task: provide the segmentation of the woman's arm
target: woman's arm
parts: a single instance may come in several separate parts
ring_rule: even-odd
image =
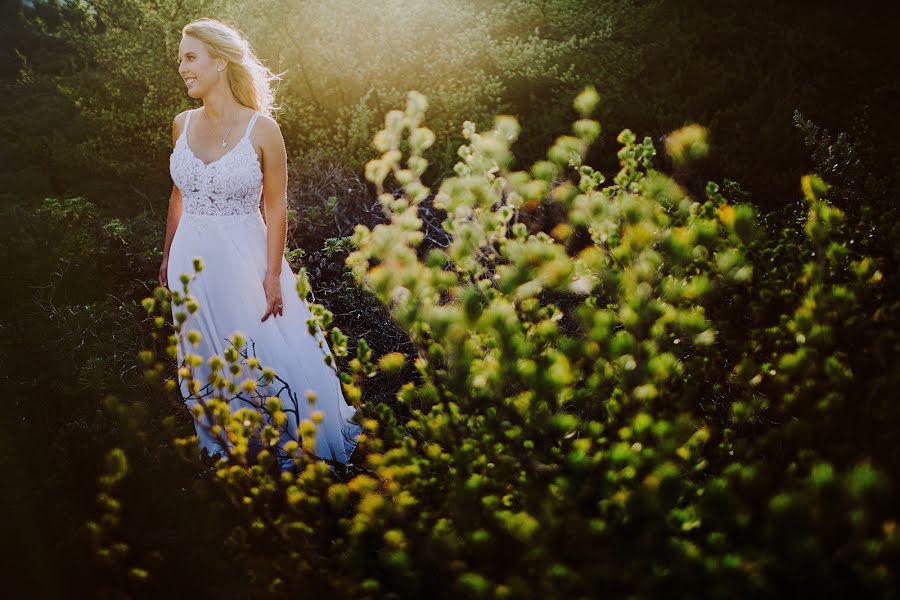
[[[170,196],[168,207],[167,219],[166,236],[163,252],[164,259],[168,259],[169,250],[182,213],[182,205],[183,201],[181,192],[177,186],[173,184],[173,189]]]
[[[267,237],[267,266],[264,283],[268,303],[267,311],[261,320],[265,321],[269,314],[278,315],[283,313],[280,279],[284,258],[287,230],[287,167],[285,143],[279,126],[275,120],[266,116],[260,116],[257,120],[257,126],[261,131],[261,137],[263,172],[263,196]]]
[[[163,250],[163,258],[158,279],[161,285],[168,287],[167,275],[166,275],[169,250],[182,213],[182,208],[183,200],[181,191],[173,182],[173,187],[168,204],[167,221],[164,245]],[[173,119],[173,148],[177,141],[184,119],[185,112],[182,112]]]

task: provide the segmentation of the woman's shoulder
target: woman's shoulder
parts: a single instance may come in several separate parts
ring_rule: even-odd
[[[268,147],[270,151],[284,146],[284,139],[279,125],[275,119],[259,111],[253,130],[253,136],[256,142],[265,152]]]
[[[257,118],[256,127],[258,127],[268,135],[280,136],[280,126],[274,118],[270,116],[260,112]]]

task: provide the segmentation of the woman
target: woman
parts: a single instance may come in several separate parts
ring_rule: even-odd
[[[174,118],[170,171],[174,184],[169,206],[165,247],[159,278],[162,285],[177,284],[182,273],[193,274],[194,256],[203,259],[203,269],[190,284],[188,293],[197,299],[200,308],[183,323],[182,332],[199,331],[200,341],[193,349],[178,347],[178,365],[184,366],[185,351],[199,354],[205,362],[193,370],[201,390],[190,390],[188,378],[179,378],[181,392],[188,409],[216,394],[228,401],[232,411],[257,405],[268,396],[278,396],[289,419],[276,451],[283,469],[291,469],[292,461],[281,446],[290,439],[300,441],[296,424],[307,418],[325,418],[318,423],[314,455],[327,460],[347,463],[362,427],[351,421],[357,409],[346,404],[335,369],[322,360],[331,353],[321,329],[311,336],[305,321],[311,316],[307,302],[294,292],[296,277],[283,255],[286,238],[286,150],[278,123],[269,115],[274,96],[269,83],[277,78],[254,55],[246,40],[234,29],[218,21],[204,18],[184,26],[178,55],[180,75],[191,98],[202,100],[202,107],[180,113]],[[260,382],[255,390],[241,390],[238,395],[218,392],[206,381],[212,369],[207,361],[215,355],[223,358],[237,331],[242,372],[234,376],[225,368],[222,374],[238,384],[249,379]],[[200,446],[213,454],[223,451],[224,431],[214,437],[207,416],[194,420]],[[245,364],[254,357],[277,373],[277,379],[267,386],[260,371]],[[265,220],[260,210],[260,196],[264,199]],[[173,315],[185,307],[173,305]],[[269,411],[262,407],[266,421],[270,419]]]

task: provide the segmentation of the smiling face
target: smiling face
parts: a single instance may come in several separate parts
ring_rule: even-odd
[[[179,74],[185,83],[189,95],[193,98],[200,98],[209,93],[224,73],[224,69],[227,62],[223,59],[211,57],[205,45],[199,40],[193,37],[184,35],[179,47]],[[218,68],[222,68],[223,72],[218,72]]]

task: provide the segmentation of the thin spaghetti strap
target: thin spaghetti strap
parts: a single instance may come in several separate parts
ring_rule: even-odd
[[[244,135],[244,137],[248,137],[257,119],[260,115],[260,113],[258,112],[254,112],[253,116],[252,116]]]
[[[193,110],[188,110],[186,116],[185,125],[181,135],[185,137],[187,136],[187,132]]]

